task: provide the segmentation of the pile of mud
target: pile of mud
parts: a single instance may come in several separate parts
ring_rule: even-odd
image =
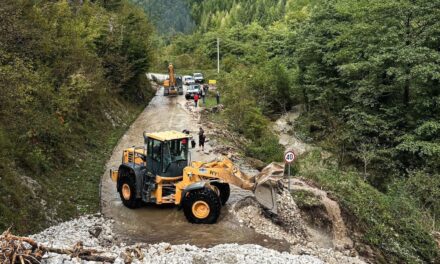
[[[310,228],[301,216],[301,212],[288,189],[286,184],[278,184],[277,189],[277,205],[278,209],[276,215],[263,209],[254,197],[248,197],[234,204],[232,211],[241,223],[246,226],[254,229],[258,233],[266,235],[274,239],[284,240],[291,245],[291,253],[295,254],[316,256],[327,263],[335,264],[346,263],[366,263],[359,258],[357,253],[353,248],[349,247],[342,248],[338,247],[322,247],[320,241],[316,241],[316,236],[310,230]]]

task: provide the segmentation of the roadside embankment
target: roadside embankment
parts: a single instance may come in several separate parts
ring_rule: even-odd
[[[316,256],[328,263],[365,263],[356,251],[347,231],[338,203],[327,196],[326,192],[299,180],[288,191],[286,182],[278,186],[277,204],[278,210],[277,215],[266,212],[252,196],[243,198],[232,205],[232,212],[242,225],[253,229],[258,233],[266,235],[272,238],[287,241],[293,254],[307,254]],[[224,124],[215,122],[212,116],[223,110],[221,105],[214,108],[194,108],[191,102],[186,102],[185,109],[204,127],[214,153],[227,156],[248,173],[254,174],[258,172],[254,168],[262,168],[264,162],[244,156],[243,148],[247,140],[242,136],[229,130]],[[280,143],[287,148],[292,147],[299,150],[300,155],[313,148],[294,136],[289,128],[298,116],[297,112],[284,115],[275,123],[275,131],[280,135]],[[300,189],[307,189],[324,209],[319,212],[326,223],[325,230],[318,224],[309,220],[316,215],[306,215],[310,212],[299,209],[291,192]],[[319,222],[322,219],[318,217],[315,221]]]

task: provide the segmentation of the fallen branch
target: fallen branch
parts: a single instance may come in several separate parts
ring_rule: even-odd
[[[79,258],[88,261],[94,261],[112,263],[115,261],[115,257],[108,257],[95,254],[102,253],[94,249],[84,249],[82,242],[78,242],[73,248],[62,249],[58,248],[48,247],[38,243],[34,240],[30,238],[16,236],[12,235],[8,228],[0,237],[0,263],[9,264],[41,264],[42,257],[49,252],[64,255],[68,255],[74,258]]]

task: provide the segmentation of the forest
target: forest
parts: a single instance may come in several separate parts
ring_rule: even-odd
[[[440,1],[414,1],[406,0],[376,1],[331,0],[227,1],[214,0],[198,1],[187,1],[197,26],[192,36],[177,34],[169,46],[163,49],[160,59],[174,62],[178,68],[193,69],[216,69],[216,39],[220,38],[221,60],[220,89],[225,98],[225,110],[223,117],[232,129],[242,134],[252,142],[246,149],[247,154],[264,161],[279,159],[282,152],[270,127],[271,121],[299,104],[303,110],[301,116],[294,125],[297,136],[332,154],[332,158],[323,165],[319,153],[313,152],[301,158],[295,168],[298,176],[306,177],[331,190],[366,234],[360,239],[379,250],[388,262],[431,262],[439,255],[430,233],[439,230],[440,198],[440,91]]]
[[[19,234],[31,234],[58,222],[99,211],[99,184],[104,165],[114,145],[154,95],[145,73],[153,69],[163,71],[171,61],[179,72],[204,72],[209,79],[216,79],[225,109],[216,117],[231,130],[247,139],[243,151],[245,155],[264,162],[281,161],[284,150],[272,128],[274,120],[293,109],[302,109],[299,118],[291,124],[296,136],[315,147],[296,161],[291,172],[324,189],[339,202],[356,242],[367,246],[379,263],[440,263],[440,253],[433,234],[440,234],[440,19],[440,1],[404,0],[130,0],[75,0],[53,1],[29,0],[3,0],[0,6],[0,216],[0,230],[10,229]],[[216,74],[217,38],[220,42],[220,74]]]
[[[145,12],[150,20],[154,25],[156,30],[159,34],[171,37],[177,33],[190,33],[195,29],[195,24],[191,16],[190,11],[187,4],[183,1],[179,0],[131,0],[135,5],[142,7]]]
[[[86,213],[95,213],[99,208],[99,179],[108,154],[127,127],[143,108],[153,95],[145,74],[154,61],[153,27],[141,9],[123,0],[83,1],[46,1],[4,0],[0,7],[0,92],[0,229],[4,230],[10,227],[18,233],[28,233],[39,230],[52,224]],[[15,223],[11,227],[6,223]]]

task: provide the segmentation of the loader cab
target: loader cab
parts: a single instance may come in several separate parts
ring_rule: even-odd
[[[188,165],[189,135],[175,131],[165,131],[167,132],[151,133],[144,133],[145,144],[147,151],[147,170],[153,174],[163,177],[177,177],[183,175],[183,169]]]

